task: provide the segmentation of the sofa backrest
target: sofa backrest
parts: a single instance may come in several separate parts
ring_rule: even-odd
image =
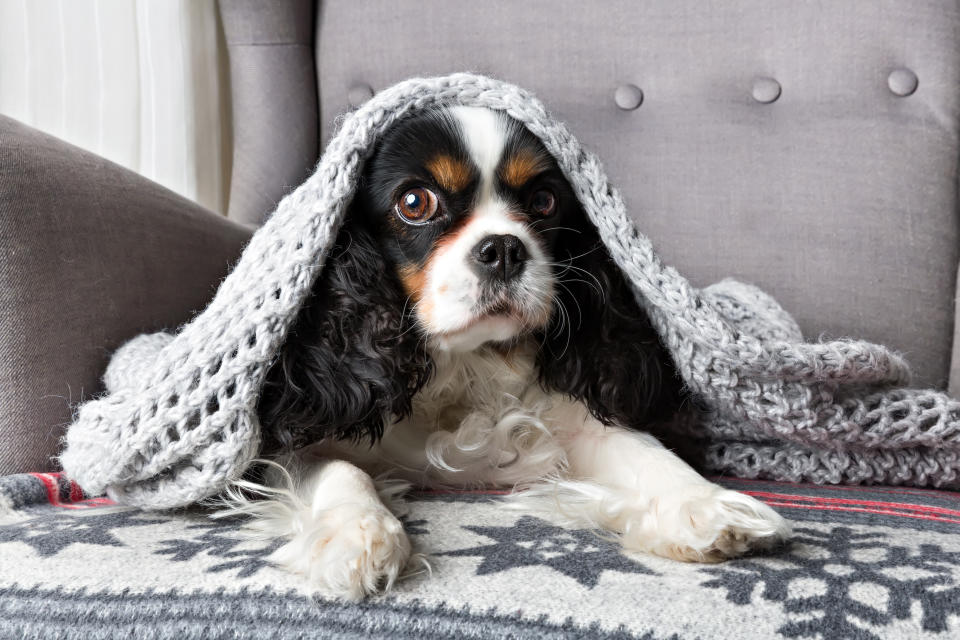
[[[271,204],[304,177],[310,165],[303,161],[281,175],[267,164],[303,152],[303,137],[318,129],[321,148],[334,132],[338,117],[376,91],[406,77],[470,70],[497,76],[533,90],[604,162],[642,231],[652,238],[663,258],[700,286],[729,275],[753,283],[772,293],[795,316],[808,338],[852,336],[883,343],[905,353],[917,372],[917,384],[946,387],[951,369],[960,242],[957,200],[960,108],[960,8],[955,0],[850,0],[846,2],[746,0],[707,4],[694,0],[584,2],[580,1],[430,0],[404,4],[388,0],[359,0],[351,2],[221,2],[230,43],[230,21],[260,32],[258,56],[277,71],[267,72],[248,56],[232,69],[235,83],[248,87],[252,77],[281,83],[280,71],[292,78],[279,93],[301,92],[296,107],[278,115],[276,107],[235,103],[235,131],[272,132],[270,159],[233,180],[265,180]],[[288,69],[280,60],[283,47],[313,47],[316,77],[305,82],[302,68]],[[231,215],[250,215],[249,202],[231,202]],[[301,22],[311,9],[315,31],[305,35]],[[954,357],[954,389],[960,392],[960,357]],[[319,120],[306,104],[318,94]],[[269,105],[273,86],[258,97]]]

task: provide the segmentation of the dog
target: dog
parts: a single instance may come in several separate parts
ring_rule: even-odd
[[[503,487],[516,490],[505,506],[550,514],[565,525],[599,529],[618,537],[624,549],[686,561],[713,562],[776,546],[790,536],[787,522],[763,502],[709,482],[648,432],[690,400],[663,344],[555,161],[540,140],[507,115],[489,109],[455,106],[430,110],[397,122],[381,139],[367,163],[351,209],[308,300],[268,372],[257,407],[267,448],[280,453],[230,490],[224,514],[245,514],[252,529],[285,540],[271,559],[328,594],[354,600],[391,587],[411,561],[412,547],[399,518],[399,495],[410,486],[433,488]]]

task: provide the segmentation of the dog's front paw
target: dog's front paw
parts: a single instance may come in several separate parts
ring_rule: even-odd
[[[754,551],[767,550],[785,542],[791,534],[789,524],[770,507],[749,496],[714,485],[706,485],[681,491],[654,499],[646,512],[628,524],[624,532],[625,549],[646,551],[678,560],[692,562],[718,562]]]
[[[389,589],[406,565],[411,553],[411,545],[401,523],[388,509],[381,505],[343,504],[319,511],[304,522],[305,526],[271,556],[272,560],[290,571],[306,576],[311,586],[336,597],[358,600],[381,589]]]

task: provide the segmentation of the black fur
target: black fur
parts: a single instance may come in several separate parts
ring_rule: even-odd
[[[406,295],[375,238],[362,223],[362,216],[351,216],[352,223],[342,229],[325,267],[266,378],[258,407],[267,450],[296,448],[327,437],[375,440],[382,435],[385,415],[408,416],[413,396],[429,378],[432,365],[406,304]]]
[[[564,393],[585,403],[595,417],[603,423],[648,430],[652,423],[664,420],[672,415],[683,401],[683,388],[669,355],[619,269],[613,262],[594,229],[580,212],[580,225],[576,232],[567,231],[559,244],[564,255],[556,255],[560,273],[560,283],[556,304],[565,308],[565,315],[556,311],[548,328],[542,333],[538,361],[540,380],[545,387]]]

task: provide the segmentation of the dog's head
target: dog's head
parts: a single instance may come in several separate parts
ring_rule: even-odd
[[[503,349],[520,339],[536,340],[541,384],[581,400],[603,421],[637,425],[672,404],[678,386],[669,373],[669,361],[647,319],[606,250],[553,157],[533,134],[503,113],[480,108],[452,107],[428,111],[400,121],[384,135],[366,166],[351,211],[324,270],[268,378],[260,404],[261,416],[270,430],[293,431],[294,443],[333,433],[338,436],[380,435],[385,417],[409,414],[412,397],[431,375],[431,350],[466,351],[493,345]]]
[[[547,327],[554,311],[558,281],[557,258],[565,258],[561,231],[583,224],[577,201],[552,157],[537,138],[503,113],[481,108],[455,107],[428,112],[400,123],[387,134],[369,165],[359,199],[410,300],[417,322],[435,348],[469,351],[489,342],[502,342]]]

